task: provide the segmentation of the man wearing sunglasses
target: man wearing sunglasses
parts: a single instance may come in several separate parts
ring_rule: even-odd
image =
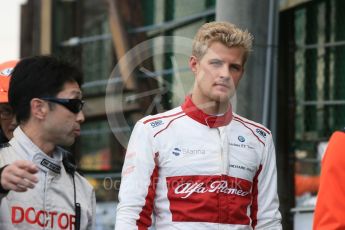
[[[71,146],[80,134],[80,125],[84,120],[82,94],[80,87],[82,80],[82,74],[77,68],[65,62],[52,57],[44,56],[37,56],[21,60],[16,66],[12,74],[9,91],[9,102],[15,114],[19,126],[15,130],[7,147],[0,149],[0,168],[17,160],[30,160],[37,166],[38,170],[37,176],[38,182],[33,189],[20,193],[11,190],[5,195],[0,196],[1,201],[0,210],[0,229],[64,229],[93,229],[95,212],[95,196],[93,188],[87,181],[75,171],[75,167],[66,160],[66,156],[70,154],[59,146]]]

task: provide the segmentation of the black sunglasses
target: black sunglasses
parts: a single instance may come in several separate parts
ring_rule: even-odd
[[[55,103],[59,104],[65,107],[72,112],[76,114],[80,112],[82,109],[85,102],[83,100],[79,99],[66,99],[58,98],[46,97],[42,97],[44,98],[40,98],[40,99]]]

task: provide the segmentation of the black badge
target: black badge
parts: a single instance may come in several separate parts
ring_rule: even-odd
[[[43,166],[56,173],[60,173],[61,169],[61,166],[57,165],[56,164],[51,162],[46,159],[43,159],[40,164]]]

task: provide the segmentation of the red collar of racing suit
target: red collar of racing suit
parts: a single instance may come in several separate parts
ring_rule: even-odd
[[[216,116],[207,114],[205,113],[196,106],[192,101],[191,96],[187,96],[185,101],[181,106],[183,111],[191,118],[198,122],[207,126],[211,128],[215,128],[227,125],[231,122],[232,118],[232,110],[231,103],[226,113],[220,116]]]

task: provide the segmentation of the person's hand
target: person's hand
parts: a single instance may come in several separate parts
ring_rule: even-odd
[[[12,190],[18,192],[23,192],[27,191],[28,188],[32,189],[38,181],[38,179],[35,174],[38,172],[38,167],[30,161],[24,160],[17,160],[10,164],[5,167],[2,172],[1,177],[1,185],[4,189],[8,190]]]

